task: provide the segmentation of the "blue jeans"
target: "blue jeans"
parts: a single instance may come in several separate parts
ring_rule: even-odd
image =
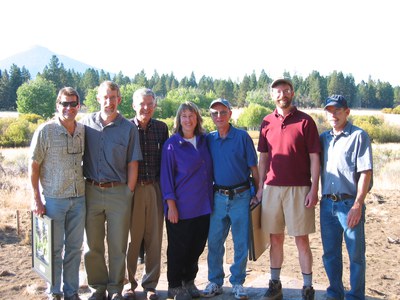
[[[351,199],[335,202],[325,197],[321,200],[320,213],[321,235],[324,253],[323,256],[323,262],[330,284],[327,290],[327,296],[337,299],[365,299],[365,274],[366,270],[365,249],[365,234],[364,230],[365,216],[365,206],[363,206],[361,220],[354,228],[348,228],[347,223],[347,215],[354,203],[354,199]],[[350,262],[350,283],[351,289],[345,295],[342,278],[343,270],[342,247],[343,235],[346,245]]]
[[[229,280],[232,285],[244,283],[246,275],[246,269],[248,253],[249,225],[249,215],[250,189],[240,194],[235,195],[231,201],[229,197],[216,192],[214,195],[214,207],[211,215],[210,226],[208,237],[208,280],[222,286],[224,281],[223,258],[225,251],[224,243],[231,227],[232,238],[234,246],[234,261],[230,268],[231,275]]]
[[[82,250],[81,250],[83,241],[86,209],[85,202],[85,196],[80,197],[62,198],[55,198],[45,197],[46,215],[53,220],[53,236],[54,240],[52,257],[54,266],[54,282],[52,286],[48,286],[48,293],[62,295],[61,286],[61,281],[63,281],[63,292],[65,297],[69,297],[77,293],[79,289],[79,272]],[[64,256],[62,254],[64,249]]]

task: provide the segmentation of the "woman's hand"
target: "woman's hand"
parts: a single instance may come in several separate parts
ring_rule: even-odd
[[[168,209],[168,217],[167,215],[168,220],[172,223],[178,223],[179,219],[179,215],[178,210],[176,206],[176,204],[174,200],[169,199],[168,201],[167,199]]]

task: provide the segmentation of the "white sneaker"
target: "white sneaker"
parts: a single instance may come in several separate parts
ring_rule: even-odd
[[[235,284],[237,285],[233,285],[232,292],[234,295],[235,299],[240,299],[245,300],[243,299],[248,299],[248,295],[244,288],[241,284]]]
[[[215,283],[211,282],[209,282],[204,290],[202,291],[201,296],[206,298],[210,298],[223,293],[223,288],[219,286]]]

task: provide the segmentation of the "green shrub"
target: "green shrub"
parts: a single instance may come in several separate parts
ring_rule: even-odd
[[[316,124],[319,134],[321,134],[326,131],[331,129],[331,127],[325,116],[325,114],[311,113],[310,115],[313,119]]]
[[[394,108],[384,108],[381,110],[383,113],[392,114],[400,114],[400,105],[399,105]]]
[[[392,109],[392,113],[395,114],[400,114],[400,105],[396,106],[396,107]]]
[[[34,114],[20,114],[19,118],[0,118],[0,147],[21,147],[29,145],[35,130],[39,125],[45,121],[42,117]]]
[[[210,132],[216,130],[216,127],[214,123],[211,118],[212,117],[204,116],[203,117],[203,126],[206,131],[206,132]]]
[[[400,142],[400,127],[396,126],[385,124],[383,118],[379,118],[374,116],[352,116],[353,124],[365,130],[369,135],[372,141],[379,143],[396,143]]]
[[[15,122],[11,123],[5,131],[5,138],[7,142],[8,140],[8,146],[20,147],[21,146],[27,146],[29,143],[31,137],[29,135],[29,122],[25,120],[18,120]]]
[[[28,113],[30,114],[20,114],[18,118],[18,119],[23,120],[25,120],[31,123],[40,124],[44,121],[45,121],[43,117],[39,115],[32,113]]]

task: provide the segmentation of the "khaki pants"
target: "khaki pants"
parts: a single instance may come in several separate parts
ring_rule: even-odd
[[[89,286],[99,292],[103,292],[107,290],[109,294],[122,292],[125,274],[125,263],[129,229],[133,193],[129,189],[127,185],[122,185],[110,188],[102,188],[86,183],[86,237],[88,249],[85,254],[85,265]],[[107,237],[108,255],[108,270],[105,259],[105,248],[104,243],[105,237]]]
[[[130,228],[130,233],[131,241],[129,245],[127,256],[127,268],[132,290],[135,290],[138,284],[135,279],[135,275],[137,268],[137,262],[142,241],[144,241],[145,257],[145,273],[142,279],[142,285],[143,289],[156,289],[160,275],[161,261],[161,252],[164,216],[163,213],[163,206],[159,183],[144,185],[140,185],[139,181],[135,189]]]

